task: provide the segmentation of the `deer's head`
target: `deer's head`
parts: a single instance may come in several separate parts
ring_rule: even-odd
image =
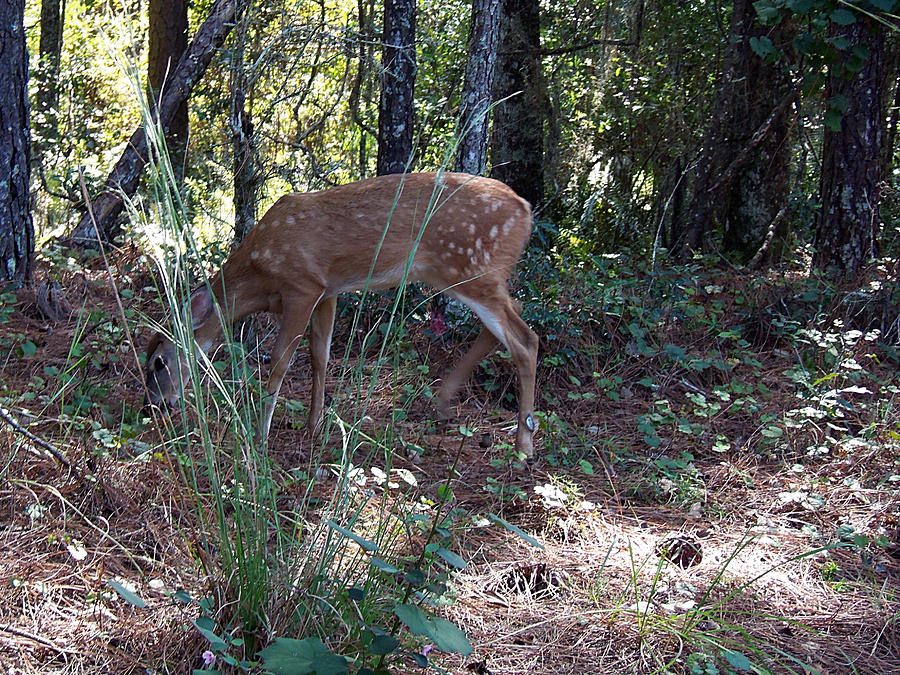
[[[146,393],[145,404],[156,406],[164,410],[178,401],[190,377],[191,370],[186,360],[187,350],[179,349],[173,341],[161,333],[156,333],[149,341],[146,352]],[[212,296],[207,287],[203,286],[192,294],[188,303],[190,307],[191,328],[199,342],[198,348],[208,347],[196,332],[210,323],[214,305]]]

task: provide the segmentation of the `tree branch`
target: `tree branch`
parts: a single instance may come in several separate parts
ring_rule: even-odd
[[[799,94],[799,89],[794,89],[784,98],[754,134],[748,144],[726,168],[720,177],[706,192],[716,193],[724,186],[730,184],[738,170],[748,161],[753,151],[765,138],[774,125],[775,122]]]

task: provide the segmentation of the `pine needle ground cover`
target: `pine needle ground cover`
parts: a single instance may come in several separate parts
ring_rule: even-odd
[[[442,369],[451,364],[475,329],[460,308],[449,306],[439,326],[415,298],[401,322],[383,320],[391,299],[376,298],[360,311],[354,297],[341,302],[328,380],[330,430],[313,443],[302,429],[309,392],[309,362],[301,349],[286,380],[268,448],[257,453],[233,420],[252,407],[265,372],[269,319],[255,320],[258,351],[235,339],[237,359],[216,363],[220,378],[238,388],[231,399],[201,386],[166,421],[142,414],[143,381],[135,357],[165,314],[146,263],[134,249],[111,254],[120,310],[104,264],[59,253],[40,270],[57,278],[74,310],[69,320],[48,321],[28,292],[4,296],[0,314],[0,405],[8,418],[0,428],[0,662],[10,672],[78,673],[227,671],[290,672],[266,649],[281,639],[316,640],[328,672],[422,672],[426,663],[452,673],[589,673],[892,672],[900,669],[897,617],[900,574],[900,422],[897,415],[897,292],[890,269],[876,268],[850,292],[788,271],[759,276],[707,264],[653,271],[624,259],[597,261],[588,269],[530,278],[521,290],[525,317],[540,335],[538,460],[527,466],[513,451],[514,379],[508,354],[486,359],[466,388],[452,424],[437,423],[429,400]]]

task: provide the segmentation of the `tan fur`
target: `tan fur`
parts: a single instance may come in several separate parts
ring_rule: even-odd
[[[262,431],[266,436],[280,385],[300,338],[310,324],[310,346],[313,353],[313,399],[309,420],[311,430],[321,423],[324,394],[324,371],[334,314],[334,296],[345,291],[399,286],[421,230],[421,235],[406,281],[421,281],[470,305],[489,328],[445,380],[438,401],[445,412],[453,395],[477,363],[501,341],[510,351],[520,379],[518,448],[530,456],[532,449],[531,435],[537,338],[522,320],[508,293],[507,282],[531,235],[531,207],[504,184],[494,180],[467,175],[422,173],[378,177],[319,192],[286,194],[273,205],[209,283],[216,300],[231,322],[258,311],[281,313],[281,327],[272,356],[272,370],[267,388],[272,397]],[[195,325],[195,338],[205,349],[221,340],[223,329],[214,316]],[[151,401],[177,397],[175,381],[169,389],[162,374],[148,374]],[[207,302],[205,286],[192,295],[192,304]],[[165,340],[155,350],[165,349]]]

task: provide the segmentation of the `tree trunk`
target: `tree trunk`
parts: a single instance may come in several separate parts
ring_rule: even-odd
[[[414,109],[414,86],[417,69],[415,36],[416,14],[416,0],[386,0],[384,12],[383,45],[382,65],[383,69],[379,114],[377,175],[401,173],[410,165],[413,147]]]
[[[723,249],[742,263],[751,260],[765,240],[768,229],[785,203],[788,190],[790,146],[787,141],[792,119],[790,104],[793,94],[788,71],[782,63],[764,60],[751,49],[750,40],[767,33],[777,50],[789,50],[794,31],[783,23],[766,29],[756,25],[756,13],[751,0],[735,0],[733,7],[729,36],[730,49],[725,60],[711,111],[711,122],[704,141],[683,238],[674,242],[676,253],[683,255],[703,248],[705,238],[714,231],[723,231]],[[769,248],[769,255],[778,254],[787,232],[782,230]]]
[[[45,146],[55,143],[58,136],[58,111],[59,91],[58,84],[64,23],[65,4],[59,0],[41,0],[39,56],[38,68],[35,77],[37,82],[36,101],[36,109],[33,121],[35,154],[41,155]]]
[[[95,232],[90,214],[86,212],[69,235],[74,244],[89,245],[97,241],[98,236],[109,242],[116,232],[117,219],[123,208],[122,194],[133,195],[136,190],[142,170],[148,158],[149,151],[144,125],[134,131],[125,150],[104,184],[104,191],[93,200],[92,208],[99,232]],[[232,28],[236,9],[245,5],[250,0],[217,0],[204,24],[200,27],[195,37],[169,79],[172,83],[167,88],[157,109],[158,119],[163,126],[168,125],[177,110],[205,71],[215,52],[221,45]]]
[[[152,104],[161,99],[161,93],[171,80],[176,66],[187,47],[188,14],[187,9],[187,0],[150,0],[148,12],[149,21],[148,30],[148,82],[150,89],[150,99]],[[163,127],[171,162],[179,178],[183,177],[184,170],[185,150],[189,132],[188,103],[186,98],[176,109],[170,121]]]
[[[500,44],[494,84],[494,100],[499,102],[494,109],[494,122],[490,140],[492,169],[491,176],[509,185],[517,194],[531,203],[533,207],[539,207],[543,201],[543,130],[545,99],[543,88],[540,53],[540,9],[538,0],[501,0],[501,17]]]
[[[868,54],[858,72],[848,72],[845,64],[835,64],[830,68],[826,84],[825,98],[829,101],[841,100],[847,104],[846,110],[841,117],[839,129],[825,129],[820,192],[822,205],[817,220],[813,266],[823,270],[833,279],[855,276],[870,259],[878,254],[879,200],[879,185],[882,175],[882,147],[884,127],[883,109],[885,40],[883,26],[857,12],[855,22],[842,28],[833,23],[832,33],[849,41],[850,47],[843,53],[849,57],[856,46],[868,49]]]
[[[29,113],[27,93],[28,63],[24,25],[24,0],[2,0],[0,4],[0,281],[20,281],[30,279],[34,245],[34,234],[30,208],[30,148]]]
[[[374,12],[374,0],[357,0],[357,15],[359,27],[359,38],[357,44],[357,54],[358,64],[355,78],[351,89],[348,106],[350,116],[359,129],[359,140],[357,156],[358,166],[358,175],[360,179],[367,177],[368,157],[367,136],[371,135],[377,137],[377,133],[367,123],[372,84],[370,76],[373,60],[373,50],[372,45],[374,41],[372,23],[372,19]]]
[[[245,93],[237,88],[232,94],[232,115],[230,120],[232,135],[233,157],[233,184],[234,192],[233,199],[235,212],[234,233],[234,245],[239,244],[256,223],[259,180],[259,175],[256,158],[256,150],[253,137],[254,130],[250,115],[246,108]]]
[[[782,62],[770,63],[756,55],[750,47],[750,39],[767,34],[776,48],[787,54],[796,32],[784,22],[765,28],[755,25],[755,10],[750,4],[740,45],[742,70],[739,74],[741,85],[732,102],[734,126],[731,131],[730,146],[742,153],[758,129],[766,128],[736,173],[725,200],[723,249],[742,265],[752,259],[766,240],[769,229],[786,203],[789,191],[791,145],[788,138],[792,127],[793,109],[787,101],[793,101],[792,83],[787,65]],[[763,263],[768,263],[782,259],[787,244],[789,219],[782,217],[773,234]]]
[[[457,171],[480,175],[484,173],[487,161],[487,146],[490,115],[491,97],[497,53],[500,22],[500,0],[472,0],[471,19],[468,42],[468,53],[461,99],[459,122],[460,138],[455,167]]]

